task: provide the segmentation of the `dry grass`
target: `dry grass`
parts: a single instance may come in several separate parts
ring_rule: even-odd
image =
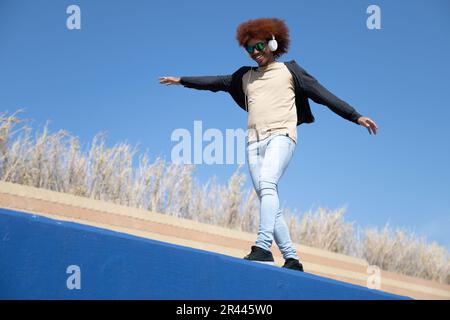
[[[346,222],[344,219],[345,208],[341,208],[334,210],[330,210],[325,208],[319,207],[315,212],[309,211],[303,214],[299,222],[294,218],[300,214],[289,214],[291,234],[293,241],[299,243],[314,247],[321,248],[334,252],[355,256],[360,256],[361,248],[360,243],[355,237],[354,222]]]
[[[253,189],[242,190],[247,176],[240,172],[241,166],[232,174],[226,185],[220,185],[214,177],[202,185],[194,178],[194,165],[181,165],[167,162],[162,157],[151,161],[147,152],[139,153],[137,148],[125,143],[120,143],[110,147],[106,146],[106,135],[102,133],[95,136],[91,145],[83,151],[78,138],[62,130],[50,134],[47,124],[41,132],[35,131],[28,125],[29,121],[18,118],[20,110],[12,114],[0,113],[0,180],[7,181],[112,202],[235,229],[257,233],[259,219],[259,201]],[[387,224],[383,229],[355,230],[354,223],[344,220],[345,207],[334,210],[319,208],[314,212],[308,211],[302,215],[289,209],[285,209],[285,216],[294,242],[367,259],[370,264],[378,265],[382,269],[450,284],[450,268],[449,251],[435,243],[431,243],[409,231],[401,229],[392,230]]]
[[[444,283],[450,283],[450,264],[448,251],[434,242],[428,244],[424,237],[417,236],[414,232],[401,228],[393,229],[387,223],[384,228],[380,230],[376,228],[365,230],[363,257],[367,259],[370,264],[376,265],[385,270],[393,271],[397,271],[401,270],[401,273],[427,279],[435,280]]]

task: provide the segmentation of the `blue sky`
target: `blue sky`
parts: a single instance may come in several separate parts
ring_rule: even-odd
[[[171,134],[177,127],[193,131],[194,120],[202,120],[204,129],[246,128],[246,115],[225,92],[215,93],[159,84],[158,76],[211,75],[230,74],[242,65],[256,65],[237,44],[234,33],[241,22],[258,17],[277,17],[285,20],[289,27],[292,41],[290,50],[280,61],[294,59],[331,91],[377,123],[380,131],[374,137],[364,128],[341,118],[324,106],[311,103],[316,123],[298,126],[298,143],[294,157],[280,183],[280,198],[283,205],[304,211],[322,206],[332,209],[347,205],[346,219],[363,227],[382,226],[386,223],[409,228],[450,248],[450,137],[448,121],[450,114],[448,95],[450,91],[450,3],[446,1],[277,1],[275,6],[273,1],[101,1],[34,1],[0,0],[0,111],[26,109],[25,117],[33,118],[37,128],[49,120],[52,131],[64,129],[78,136],[87,144],[97,132],[107,131],[110,145],[122,141],[140,144],[141,150],[148,149],[152,156],[164,155],[169,160],[172,147]],[[224,184],[237,165],[198,165],[196,175],[203,182],[214,174]],[[381,31],[366,28],[367,8],[371,3],[381,7]],[[68,30],[66,9],[71,3],[81,7],[81,30]]]

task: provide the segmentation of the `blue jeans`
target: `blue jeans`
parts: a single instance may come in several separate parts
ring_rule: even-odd
[[[291,258],[299,259],[296,252],[289,235],[289,230],[283,217],[282,211],[280,207],[278,193],[278,183],[293,155],[296,144],[292,139],[285,135],[278,134],[270,136],[262,140],[249,143],[247,143],[246,153],[253,185],[260,201],[260,220],[259,229],[256,242],[256,246],[269,251],[274,239],[282,254],[284,259]]]

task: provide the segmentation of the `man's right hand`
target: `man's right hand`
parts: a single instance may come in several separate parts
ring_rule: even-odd
[[[159,81],[161,84],[171,85],[176,84],[176,85],[180,85],[180,77],[161,77],[160,76]]]

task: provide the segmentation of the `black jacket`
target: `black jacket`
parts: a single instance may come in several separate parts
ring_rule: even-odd
[[[292,74],[295,87],[295,98],[297,113],[297,126],[303,123],[313,123],[315,119],[311,111],[308,98],[312,99],[315,102],[326,106],[334,112],[344,118],[352,122],[357,123],[357,119],[361,116],[354,108],[334,95],[319,83],[314,77],[309,74],[293,60],[287,62],[283,62]],[[243,75],[250,69],[256,70],[256,67],[244,66],[230,75],[214,76],[180,77],[180,83],[185,87],[216,92],[221,91],[228,92],[239,106],[245,111],[245,95],[243,91],[242,80]]]

